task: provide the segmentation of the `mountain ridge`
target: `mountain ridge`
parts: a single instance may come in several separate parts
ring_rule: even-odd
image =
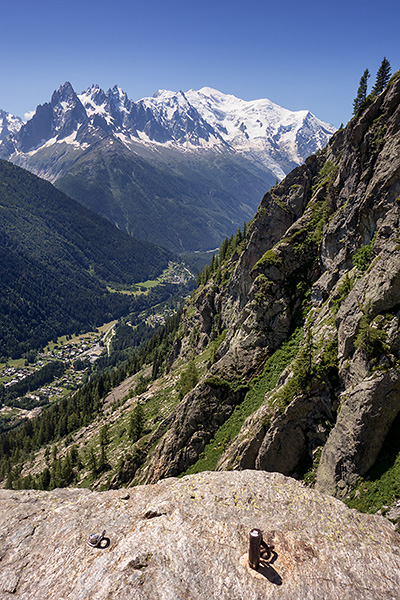
[[[260,102],[250,103],[218,93],[218,102],[211,96],[204,101],[204,92],[160,92],[153,97],[133,102],[117,85],[105,93],[97,84],[78,95],[67,81],[54,92],[50,102],[38,106],[33,117],[16,132],[7,136],[0,144],[0,156],[17,164],[52,182],[68,195],[108,219],[129,234],[163,246],[174,252],[208,250],[219,246],[223,238],[233,233],[253,216],[262,195],[274,183],[309,154],[324,145],[334,130],[308,113],[293,113],[266,101],[268,110],[260,109]]]
[[[292,111],[283,108],[267,99],[245,101],[232,95],[222,93],[212,88],[174,92],[167,90],[158,90],[153,96],[140,99],[136,102],[129,99],[126,93],[117,85],[105,92],[96,84],[77,95],[69,82],[65,82],[53,93],[50,103],[39,105],[29,121],[22,126],[28,132],[22,139],[10,140],[17,152],[35,151],[39,140],[34,137],[32,120],[53,109],[55,122],[60,121],[52,131],[44,131],[47,144],[51,140],[50,133],[54,133],[58,141],[70,135],[77,125],[97,127],[139,140],[157,143],[176,143],[195,147],[212,140],[213,145],[239,147],[243,151],[246,145],[243,140],[263,139],[268,135],[271,139],[267,141],[271,152],[272,141],[278,146],[277,138],[284,132],[286,139],[291,132],[295,136],[287,143],[289,155],[286,160],[294,165],[304,161],[306,156],[324,146],[336,128],[319,120],[308,110]],[[294,147],[297,142],[296,137],[305,122],[309,128],[311,122],[319,127],[317,138],[306,153]],[[277,177],[282,178],[285,174],[279,166],[271,161]],[[63,128],[63,120],[67,120],[69,127]],[[28,144],[29,133],[33,137]],[[263,117],[264,125],[258,118]]]

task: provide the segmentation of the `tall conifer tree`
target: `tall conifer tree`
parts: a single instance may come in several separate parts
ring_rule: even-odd
[[[391,74],[391,69],[390,62],[384,57],[381,64],[380,68],[378,70],[376,77],[376,81],[371,93],[373,98],[377,97],[385,88],[390,78]]]
[[[353,115],[355,115],[365,107],[367,94],[367,83],[370,76],[369,70],[367,68],[363,74],[360,80],[359,86],[356,97],[353,102]]]

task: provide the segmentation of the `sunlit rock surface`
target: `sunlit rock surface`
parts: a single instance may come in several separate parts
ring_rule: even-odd
[[[378,600],[399,598],[400,582],[400,537],[383,517],[364,515],[349,509],[340,501],[309,489],[293,479],[274,473],[244,471],[205,473],[180,479],[170,478],[153,485],[98,493],[80,489],[67,489],[50,492],[0,490],[0,595],[2,599],[78,600],[151,599],[176,600],[193,599],[260,600],[266,598],[298,600],[305,599]],[[245,566],[249,532],[254,526],[263,530],[265,540],[275,546],[272,560],[263,567],[257,577]],[[101,548],[90,548],[87,543],[90,533],[100,533],[104,528],[107,532]]]

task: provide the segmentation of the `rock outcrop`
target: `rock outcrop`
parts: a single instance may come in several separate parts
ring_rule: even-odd
[[[51,492],[0,490],[1,549],[0,554],[0,597],[5,600],[54,600],[60,598],[67,600],[106,600],[142,599],[167,600],[189,598],[200,600],[263,600],[270,598],[285,600],[332,600],[350,598],[354,600],[393,600],[398,597],[400,586],[400,537],[383,517],[360,514],[333,498],[306,488],[300,483],[283,475],[252,471],[232,473],[204,473],[179,479],[167,479],[154,485],[98,493],[80,489],[55,490]],[[271,559],[263,563],[257,574],[247,567],[248,537],[252,527],[260,528],[267,543],[275,545]],[[99,549],[87,545],[89,534],[107,531]]]
[[[400,308],[399,201],[400,191],[400,79],[398,72],[384,91],[366,111],[334,135],[326,148],[310,158],[265,195],[243,242],[198,291],[186,312],[185,331],[180,337],[174,357],[182,360],[200,353],[222,330],[226,336],[215,353],[213,363],[198,385],[179,405],[172,428],[165,434],[144,467],[137,481],[144,482],[181,473],[195,462],[224,420],[228,419],[246,394],[243,388],[238,392],[238,382],[249,384],[298,327],[303,328],[305,333],[297,358],[282,375],[277,388],[266,391],[264,404],[245,421],[239,435],[227,445],[217,468],[254,468],[291,474],[303,470],[323,447],[317,478],[317,487],[342,498],[360,475],[364,475],[375,462],[388,431],[400,409],[400,337],[399,330]],[[221,399],[221,388],[209,384],[218,380],[232,385]]]

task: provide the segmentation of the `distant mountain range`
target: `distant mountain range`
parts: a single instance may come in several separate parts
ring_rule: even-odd
[[[291,112],[267,100],[245,101],[210,88],[185,92],[159,91],[152,97],[133,102],[117,85],[106,92],[95,85],[77,95],[68,81],[54,92],[50,102],[38,106],[31,119],[25,123],[9,114],[0,111],[0,157],[11,161],[54,183],[60,189],[84,205],[104,216],[130,234],[176,251],[206,250],[218,246],[222,239],[252,217],[264,192],[308,156],[324,146],[335,130],[333,126],[323,123],[308,111]]]

